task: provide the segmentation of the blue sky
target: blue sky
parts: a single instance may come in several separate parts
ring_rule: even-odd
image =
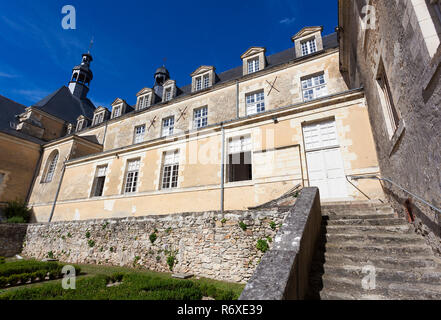
[[[337,25],[337,1],[264,0],[184,1],[152,1],[54,0],[36,1],[14,0],[15,1],[0,1],[0,94],[28,106],[68,83],[72,67],[80,63],[82,53],[87,52],[90,40],[94,37],[92,70],[94,74],[89,97],[95,104],[109,107],[116,97],[125,99],[129,104],[135,104],[138,90],[153,85],[153,72],[166,61],[166,66],[179,87],[191,83],[190,74],[201,65],[214,65],[218,73],[241,65],[240,55],[251,46],[265,46],[269,55],[293,46],[290,38],[304,26],[323,25],[325,34],[332,33]],[[61,26],[62,17],[61,8],[65,5],[73,5],[76,10],[76,30],[64,30]]]

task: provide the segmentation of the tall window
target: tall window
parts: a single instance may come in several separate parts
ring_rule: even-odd
[[[251,151],[252,147],[251,142],[251,136],[242,136],[234,139],[230,139],[228,147],[228,170],[227,168],[228,176],[228,182],[235,182],[252,180],[252,166]]]
[[[138,181],[139,177],[140,161],[139,159],[135,160],[128,161],[127,167],[126,180],[125,184],[124,193],[136,193],[137,191]]]
[[[173,89],[169,88],[165,90],[165,101],[170,101],[172,98],[172,90]]]
[[[396,130],[399,124],[400,120],[400,116],[396,107],[393,100],[390,87],[389,82],[384,69],[382,62],[381,63],[377,80],[378,85],[380,93],[380,98],[382,105],[389,137],[392,137]]]
[[[162,128],[162,136],[164,137],[168,136],[173,135],[174,129],[174,116],[173,116],[165,119],[163,119]]]
[[[201,108],[194,110],[194,128],[197,129],[205,127],[208,125],[208,107],[205,107]]]
[[[207,74],[203,76],[203,78],[204,88],[208,88],[210,85],[210,76]]]
[[[252,59],[248,60],[248,74],[250,74],[256,72],[260,70],[259,59],[260,58],[254,58],[256,59]]]
[[[103,122],[104,120],[104,112],[100,113],[95,115],[95,116],[93,125],[97,125]]]
[[[304,56],[316,52],[317,50],[316,40],[314,39],[310,39],[312,40],[308,40],[301,43],[302,55]]]
[[[141,97],[138,99],[138,110],[144,109],[150,106],[150,95],[146,95]]]
[[[319,74],[321,75],[313,76],[309,77],[302,80],[302,85],[303,95],[304,101],[309,101],[328,95],[328,92],[325,80],[324,74]]]
[[[144,138],[146,129],[145,125],[141,125],[143,126],[137,126],[135,129],[134,140],[134,144],[140,143],[144,141]]]
[[[79,120],[81,121],[78,121],[76,129],[76,132],[78,132],[82,130],[83,128],[84,120]]]
[[[263,90],[258,92],[246,95],[246,99],[247,111],[247,115],[251,115],[263,112],[265,111],[265,99],[264,92]]]
[[[46,172],[45,176],[43,180],[44,183],[48,183],[52,181],[54,176],[57,164],[59,158],[59,154],[58,151],[54,151],[48,159],[48,163],[47,165]]]
[[[165,153],[164,158],[162,183],[162,189],[169,189],[178,187],[179,165],[179,150]]]
[[[120,106],[116,107],[115,106],[113,118],[117,118],[117,117],[121,116],[122,112],[122,107]]]
[[[0,173],[0,187],[2,185],[5,175],[4,173]]]
[[[95,197],[101,197],[103,194],[104,187],[106,176],[107,169],[107,165],[103,166],[97,167],[97,169],[93,185],[92,192],[92,196]]]
[[[199,77],[197,78],[196,79],[196,91],[198,91],[202,89],[202,79],[203,78]]]

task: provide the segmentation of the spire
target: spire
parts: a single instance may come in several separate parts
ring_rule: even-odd
[[[86,98],[89,90],[90,83],[93,78],[93,74],[90,68],[90,63],[94,60],[90,53],[93,43],[93,37],[89,47],[88,53],[82,54],[82,60],[81,64],[74,67],[72,71],[72,75],[71,79],[69,83],[69,89],[72,94],[73,95],[81,99]]]

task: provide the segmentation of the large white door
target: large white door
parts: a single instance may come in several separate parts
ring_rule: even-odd
[[[310,186],[314,186],[320,188],[321,199],[342,198],[347,197],[346,181],[343,162],[338,141],[336,126],[334,119],[309,125],[303,127]]]

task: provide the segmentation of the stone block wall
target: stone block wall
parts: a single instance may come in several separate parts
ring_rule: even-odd
[[[95,264],[134,267],[140,267],[159,272],[171,272],[167,260],[174,255],[176,262],[173,272],[190,274],[225,281],[245,283],[252,275],[264,254],[256,248],[258,240],[271,238],[272,240],[287,214],[276,209],[259,210],[227,212],[224,216],[218,212],[193,213],[135,218],[95,220],[30,225],[26,236],[23,253],[25,257],[40,259],[47,258],[50,251],[59,260],[66,263]],[[247,225],[246,232],[239,225],[239,221]],[[156,241],[151,241],[151,234],[156,234]],[[277,227],[274,231],[271,222],[276,223]]]
[[[24,224],[0,224],[0,256],[5,257],[11,257],[21,252],[24,239],[25,238],[28,225]]]

